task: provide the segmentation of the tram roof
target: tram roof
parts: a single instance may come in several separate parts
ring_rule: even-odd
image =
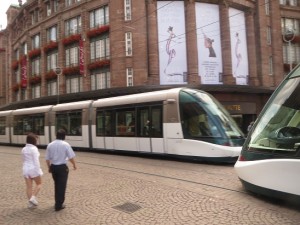
[[[271,95],[275,89],[275,87],[266,88],[262,87],[256,87],[244,85],[150,85],[146,86],[139,86],[116,88],[112,88],[83,92],[66,94],[58,96],[57,95],[38,98],[30,100],[25,100],[12,103],[6,105],[0,106],[0,111],[8,110],[12,110],[24,108],[41,106],[46,105],[55,105],[59,102],[60,104],[65,103],[81,101],[90,100],[96,100],[104,98],[121,96],[131,94],[155,91],[161,90],[181,87],[197,89],[207,92],[211,94],[223,92],[226,93],[239,93],[258,94],[262,94]]]

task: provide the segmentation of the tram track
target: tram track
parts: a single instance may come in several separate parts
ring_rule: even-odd
[[[99,153],[99,155],[104,156],[108,156],[109,158],[110,165],[102,163],[92,163],[86,161],[91,161],[91,159],[95,159],[95,157],[89,156],[81,156],[77,157],[77,163],[89,166],[93,166],[122,171],[145,175],[160,178],[189,183],[190,184],[195,184],[217,189],[224,190],[236,193],[247,194],[248,196],[248,192],[225,187],[224,186],[216,185],[205,182],[201,182],[188,179],[185,179],[181,177],[170,176],[157,173],[138,170],[128,168],[133,162],[131,161],[137,157],[135,156],[111,155],[107,154],[103,154]],[[143,160],[143,164],[141,163],[134,162],[136,167],[138,165],[143,168],[150,166],[147,170],[151,169],[151,167],[155,166],[159,166],[169,170],[177,170],[179,169],[183,171],[195,173],[195,176],[201,176],[201,173],[205,173],[215,175],[215,173],[205,168],[198,170],[188,170],[183,168],[185,163],[189,165],[196,164],[193,162],[186,162],[176,161],[177,166],[173,166],[167,163],[161,162],[158,163],[157,159],[148,158],[142,157],[138,157],[138,159]],[[14,155],[18,155],[20,154],[9,152],[0,152],[0,154]],[[199,165],[208,167],[215,166],[219,166],[221,165],[203,164],[199,163]],[[120,164],[123,163],[127,163],[122,167],[118,166],[114,166],[114,164]],[[128,157],[132,160],[128,161],[127,158],[123,160],[119,157]],[[158,159],[166,162],[170,162],[169,160],[165,159]],[[225,174],[217,174],[220,176],[225,176]],[[119,159],[111,159],[115,156]],[[84,158],[88,158],[88,160],[83,160]],[[99,160],[108,160],[102,158]],[[181,165],[180,168],[178,167],[179,163]],[[228,167],[226,164],[224,167]],[[90,153],[93,154],[98,154],[96,153]]]
[[[164,175],[146,172],[144,172],[136,170],[128,169],[112,166],[105,165],[101,164],[90,163],[86,163],[82,161],[78,161],[78,163],[79,163],[91,166],[97,166],[105,168],[113,169],[123,171],[129,172],[146,175],[151,176],[178,181],[185,182],[193,184],[201,185],[219,189],[225,190],[238,193],[247,194],[248,194],[247,192],[243,191],[236,190],[228,188],[210,184],[205,183],[201,182],[198,182],[186,179],[178,178],[170,176],[166,176]]]

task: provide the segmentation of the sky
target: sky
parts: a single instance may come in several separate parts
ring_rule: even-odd
[[[0,26],[2,26],[2,29],[5,29],[7,25],[7,17],[6,12],[11,4],[14,4],[19,5],[18,0],[1,0],[0,15]],[[27,0],[23,0],[23,5],[26,1]]]

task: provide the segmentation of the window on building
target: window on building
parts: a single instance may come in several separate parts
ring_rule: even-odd
[[[299,34],[300,27],[299,23],[300,23],[298,19],[286,18],[282,18],[281,20],[281,24],[282,32],[283,34],[287,32],[285,31],[292,30],[296,35]]]
[[[53,0],[53,11],[56,12],[58,11],[59,4],[59,0]]]
[[[36,9],[32,11],[31,14],[31,21],[32,25],[36,24],[39,20],[39,11],[40,10]]]
[[[76,34],[81,32],[81,18],[82,17],[78,16],[77,17],[70,19],[65,22],[65,36],[70,36],[68,35]]]
[[[52,79],[54,80],[49,80],[47,83],[47,92],[48,96],[57,95],[57,79]]]
[[[19,50],[20,49],[16,49],[15,51],[14,49],[14,58],[17,60],[19,60],[20,55]]]
[[[298,6],[298,0],[289,0],[289,5],[292,6]]]
[[[96,71],[96,70],[92,72],[91,77],[91,90],[95,90],[102,89],[110,88],[110,82],[111,84],[110,77],[110,72],[108,71]]]
[[[133,70],[130,66],[130,68],[126,68],[126,72],[127,82],[127,86],[133,86]]]
[[[272,38],[271,31],[271,27],[269,26],[267,26],[267,44],[270,45],[271,45],[271,40],[272,42],[271,36]]]
[[[265,11],[266,15],[270,15],[270,5],[269,1],[271,0],[265,0]]]
[[[67,76],[66,79],[66,92],[69,93],[77,93],[82,91],[82,76],[78,75],[74,75],[76,76]]]
[[[284,63],[287,64],[298,64],[300,61],[300,53],[299,48],[300,50],[300,44],[297,42],[295,43],[291,40],[295,37],[293,37],[290,39],[286,38],[284,38],[283,49],[283,55]],[[290,18],[282,18],[281,21],[282,34],[284,35],[288,31],[293,31],[293,32],[295,35],[296,36],[300,34],[299,30],[300,30],[299,20]]]
[[[27,43],[25,42],[23,43],[21,49],[22,47],[22,53],[23,55],[27,55],[28,51],[27,47]]]
[[[38,57],[36,58],[34,58],[31,62],[31,72],[32,76],[40,75],[40,58]]]
[[[40,48],[40,36],[41,35],[37,34],[33,36],[32,39],[32,49]]]
[[[93,28],[101,26],[108,24],[109,24],[109,10],[108,6],[103,6],[103,7],[96,9],[90,12],[90,28]]]
[[[79,62],[79,50],[78,46],[70,46],[69,48],[65,50],[65,66],[67,67],[74,66],[78,66]]]
[[[125,17],[125,21],[127,21],[131,20],[131,13],[132,15],[131,10],[131,0],[124,0],[124,7]]]
[[[130,32],[126,32],[125,35],[125,44],[126,52],[126,56],[132,56],[132,33]]]
[[[287,4],[287,0],[279,0],[281,6],[282,5],[286,5]]]
[[[32,85],[32,99],[37,98],[39,98],[41,95],[41,85],[39,84],[35,84],[37,85]]]
[[[27,100],[27,89],[22,89],[24,88],[20,89],[18,99],[19,101],[23,100]]]
[[[284,43],[283,48],[283,55],[284,63],[287,64],[296,64],[300,62],[300,58],[299,45],[293,44],[289,45],[288,43]]]
[[[51,2],[49,2],[47,3],[46,4],[47,16],[50,16],[52,12],[51,7]]]
[[[273,58],[271,55],[269,58],[269,75],[273,75]]]
[[[47,42],[53,41],[57,41],[57,26],[55,26],[57,25],[53,26],[47,29],[46,34],[47,32]]]
[[[102,36],[102,37],[95,39],[91,39],[90,46],[90,56],[91,62],[96,61],[94,60],[108,59],[110,56],[110,48],[109,37],[107,36]]]
[[[65,0],[65,5],[66,7],[71,5],[72,4],[72,0]]]
[[[49,70],[54,69],[57,67],[58,63],[58,54],[57,52],[53,52],[47,55],[47,71],[51,71]]]

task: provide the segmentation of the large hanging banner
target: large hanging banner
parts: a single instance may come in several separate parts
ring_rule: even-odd
[[[186,84],[187,80],[187,68],[186,45],[185,24],[184,1],[157,1],[157,14],[159,50],[160,83],[161,84]]]
[[[79,63],[80,75],[84,75],[84,44],[82,38],[79,42]]]
[[[197,42],[198,54],[198,69],[202,84],[222,84],[222,73],[223,75],[222,66],[222,57],[221,46],[220,29],[220,25],[219,6],[214,4],[200,3],[195,3],[196,11]]]
[[[236,84],[241,85],[248,85],[249,70],[248,63],[247,41],[246,36],[245,16],[244,12],[233,8],[229,8],[230,35],[231,41],[231,46],[232,68],[232,73],[236,80]]]
[[[23,56],[21,60],[21,88],[27,88],[27,60],[26,56]]]

